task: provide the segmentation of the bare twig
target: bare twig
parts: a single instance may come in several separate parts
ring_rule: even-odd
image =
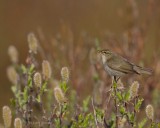
[[[92,101],[92,105],[94,113],[94,116],[96,127],[99,128],[98,125],[98,123],[96,113],[95,106],[94,108],[93,98],[90,100]]]
[[[117,87],[114,86],[114,83],[115,81],[117,85],[117,81],[115,80],[114,82],[114,78],[113,81],[113,83],[112,83],[114,94],[114,100],[116,111],[116,128],[118,128],[118,106],[116,96],[117,98]]]

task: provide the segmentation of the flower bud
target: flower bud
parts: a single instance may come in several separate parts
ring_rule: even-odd
[[[11,127],[12,116],[10,108],[8,106],[4,106],[3,109],[3,116],[4,124],[5,128],[7,128]]]
[[[36,54],[37,52],[38,45],[38,41],[34,33],[29,33],[28,36],[29,50],[30,53],[32,53]]]
[[[18,52],[16,48],[17,47],[10,45],[12,46],[9,46],[8,50],[8,54],[10,58],[13,63],[17,63],[18,61]]]
[[[46,60],[45,59],[42,63],[42,71],[43,77],[46,81],[47,80],[50,78],[51,78],[52,71],[51,68],[50,63]]]
[[[130,98],[134,98],[138,95],[139,83],[136,81],[134,81],[131,86],[130,89]]]
[[[17,128],[22,128],[22,122],[20,118],[16,118],[14,121],[14,127]]]
[[[63,92],[62,91],[60,87],[55,87],[54,90],[54,94],[56,101],[60,104],[66,103],[67,101],[66,97],[65,97]]]
[[[147,105],[146,110],[146,114],[149,119],[153,121],[154,115],[154,109],[152,105]]]
[[[39,88],[41,87],[42,81],[41,74],[38,72],[37,71],[34,75],[33,80],[36,87]]]
[[[69,80],[69,71],[68,67],[62,67],[61,72],[61,76],[63,81],[68,82]]]
[[[18,75],[14,67],[12,66],[11,66],[7,68],[7,74],[8,78],[10,81],[11,82],[16,85],[18,80]]]

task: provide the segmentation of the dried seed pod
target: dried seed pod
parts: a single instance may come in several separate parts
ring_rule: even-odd
[[[7,74],[8,78],[10,81],[11,82],[16,85],[18,80],[18,75],[14,67],[12,66],[11,66],[7,68]]]
[[[52,71],[51,68],[50,63],[46,60],[45,59],[42,63],[42,71],[43,77],[46,81],[47,80],[50,78],[51,78]]]
[[[55,87],[54,90],[54,94],[56,101],[60,104],[66,103],[67,102],[67,98],[65,97],[63,92],[62,91],[60,87]]]
[[[146,114],[149,119],[153,121],[154,117],[154,109],[152,105],[147,105],[146,110]]]
[[[42,81],[41,74],[38,72],[37,71],[34,75],[33,80],[36,87],[39,88],[41,87]]]
[[[62,67],[61,72],[61,76],[63,81],[68,82],[69,80],[69,73],[70,75],[68,67]]]
[[[8,54],[13,64],[14,63],[18,63],[18,52],[15,46],[11,45],[12,46],[9,46],[8,50]]]
[[[3,109],[3,116],[4,124],[5,128],[7,128],[11,127],[11,125],[12,117],[11,110],[8,106],[4,106]]]
[[[20,118],[16,118],[14,121],[14,127],[17,128],[22,128],[22,122]]]
[[[28,36],[29,50],[30,53],[32,53],[36,54],[37,53],[38,45],[38,41],[34,33],[29,33]]]
[[[134,81],[131,86],[130,89],[130,98],[134,98],[138,95],[139,83],[136,81]]]

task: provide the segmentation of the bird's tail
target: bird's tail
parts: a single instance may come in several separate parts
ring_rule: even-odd
[[[153,71],[151,69],[143,68],[139,66],[134,66],[133,68],[136,72],[136,73],[140,74],[144,74],[151,75]]]

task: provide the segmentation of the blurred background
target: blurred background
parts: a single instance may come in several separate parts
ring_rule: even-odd
[[[1,70],[0,77],[1,86],[0,93],[0,108],[5,105],[9,105],[9,100],[13,95],[10,88],[11,84],[8,79],[6,73],[6,69],[11,63],[7,51],[9,46],[13,45],[18,49],[19,55],[19,64],[25,63],[28,52],[28,47],[27,36],[29,32],[34,32],[42,47],[45,52],[47,57],[53,63],[53,76],[58,79],[60,76],[60,70],[62,66],[68,66],[71,71],[71,82],[73,86],[78,92],[79,96],[83,97],[90,94],[93,87],[93,82],[91,74],[94,73],[92,66],[93,63],[90,56],[90,52],[92,48],[97,48],[97,47],[109,49],[119,53],[130,60],[142,66],[153,68],[154,74],[149,77],[134,76],[126,80],[131,81],[136,80],[140,81],[142,94],[148,100],[145,102],[154,103],[158,110],[159,100],[151,100],[160,98],[157,94],[159,93],[160,85],[159,76],[160,78],[160,4],[160,0],[111,0],[54,0],[47,0],[43,1],[35,0],[16,0],[12,1],[6,0],[0,0],[0,72]],[[106,87],[112,81],[105,73],[99,65],[98,72],[101,72],[101,77],[105,82]],[[37,57],[41,60],[41,57]]]

